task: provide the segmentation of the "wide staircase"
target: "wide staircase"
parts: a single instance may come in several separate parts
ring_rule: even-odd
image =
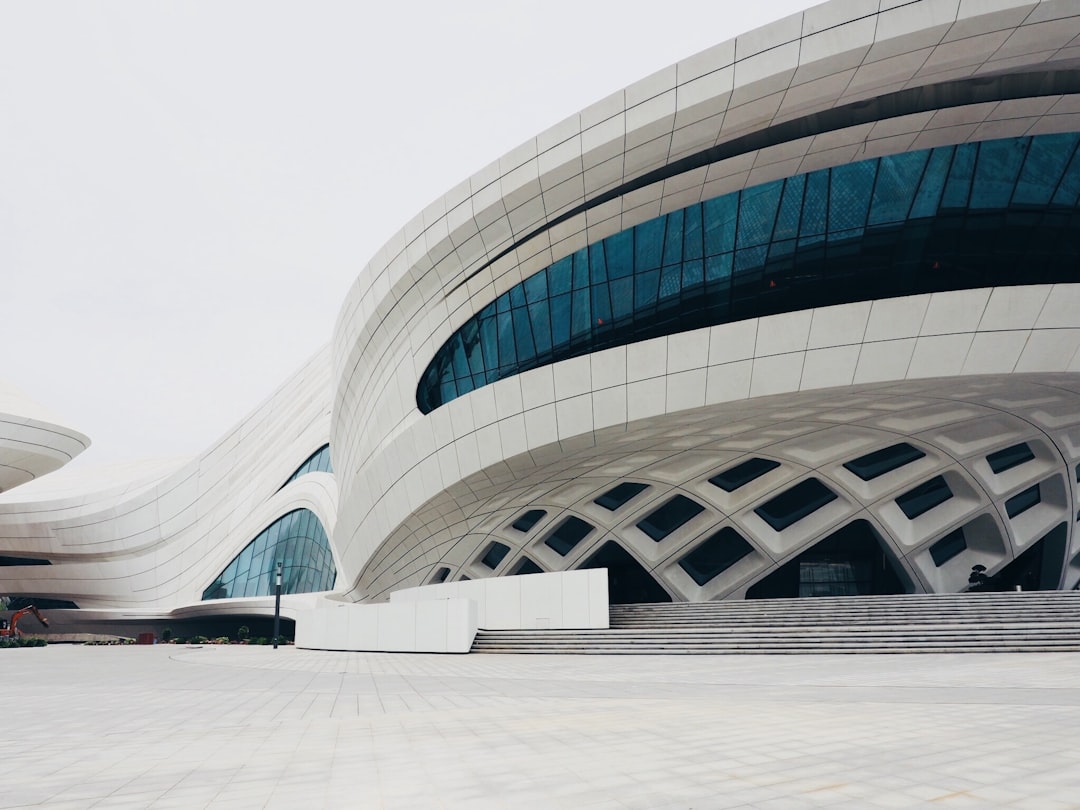
[[[612,605],[610,609],[610,630],[563,630],[479,631],[471,651],[485,653],[578,654],[796,654],[881,653],[1038,652],[1080,651],[1080,591],[1050,591],[784,599],[693,603]]]

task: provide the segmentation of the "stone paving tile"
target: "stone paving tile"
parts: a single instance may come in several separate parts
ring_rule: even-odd
[[[741,656],[448,656],[330,653],[248,647],[85,647],[4,650],[2,674],[18,698],[6,703],[0,752],[5,763],[0,808],[320,808],[601,808],[860,807],[1079,807],[1080,794],[1080,655]]]

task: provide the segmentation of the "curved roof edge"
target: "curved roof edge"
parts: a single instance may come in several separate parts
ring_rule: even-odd
[[[59,469],[88,448],[91,442],[88,436],[63,424],[53,413],[19,389],[0,380],[0,493]]]

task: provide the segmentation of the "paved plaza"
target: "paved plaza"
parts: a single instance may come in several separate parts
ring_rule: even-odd
[[[442,656],[318,652],[260,647],[53,647],[0,651],[4,699],[0,806],[62,808],[599,808],[1009,807],[1080,808],[1080,654],[839,656]]]

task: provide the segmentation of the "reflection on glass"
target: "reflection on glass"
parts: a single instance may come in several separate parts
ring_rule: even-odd
[[[336,569],[325,531],[317,517],[306,508],[292,511],[278,519],[249,543],[202,594],[202,600],[212,599],[269,596],[274,595],[274,575],[277,562],[283,562],[282,594],[291,594],[332,590],[336,577]]]
[[[628,229],[569,255],[499,296],[468,321],[438,351],[419,382],[416,402],[424,414],[477,388],[533,368],[606,348],[705,326],[813,307],[938,291],[1077,280],[1080,249],[1080,134],[1054,134],[949,146],[864,161],[776,181],[690,206]]]
[[[288,484],[305,474],[313,472],[333,472],[331,464],[329,445],[326,444],[310,456],[287,480],[283,486]]]

